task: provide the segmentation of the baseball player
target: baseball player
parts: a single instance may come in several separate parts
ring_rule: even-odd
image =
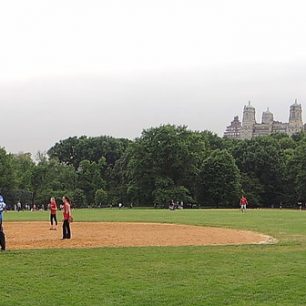
[[[3,197],[4,196],[0,195],[0,243],[1,251],[4,251],[5,249],[5,235],[3,229],[2,220],[3,222],[3,211],[5,210],[6,204],[5,205]]]
[[[244,196],[242,196],[240,200],[240,204],[241,210],[242,212],[246,212],[246,208],[248,203],[247,198]]]

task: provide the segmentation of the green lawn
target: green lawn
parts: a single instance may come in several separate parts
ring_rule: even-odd
[[[191,210],[177,211],[142,209],[103,209],[101,210],[77,210],[73,212],[75,221],[127,221],[175,223],[237,228],[253,230],[274,236],[280,241],[275,245],[224,246],[200,247],[165,247],[115,248],[9,251],[0,254],[1,267],[0,280],[2,286],[0,300],[0,305],[296,305],[306,305],[306,297],[304,290],[306,279],[306,212],[283,210],[249,210],[245,215],[236,210]],[[6,222],[17,220],[48,220],[48,212],[7,212],[4,217]]]

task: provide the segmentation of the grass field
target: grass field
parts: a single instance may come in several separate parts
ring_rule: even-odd
[[[274,245],[175,247],[113,248],[33,250],[8,251],[0,254],[1,270],[0,277],[1,287],[0,305],[185,305],[306,305],[306,296],[304,290],[306,279],[306,212],[287,210],[249,210],[247,214],[242,214],[237,210],[191,210],[177,211],[142,209],[104,209],[100,210],[74,210],[74,219],[78,221],[122,221],[159,222],[227,227],[252,230],[271,235],[280,241]],[[5,222],[27,220],[48,220],[48,212],[7,212],[4,217]]]

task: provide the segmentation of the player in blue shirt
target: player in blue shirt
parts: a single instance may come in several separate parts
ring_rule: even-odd
[[[4,251],[5,249],[5,235],[3,231],[2,220],[3,222],[3,212],[6,206],[5,202],[4,204],[4,200],[1,194],[0,196],[0,241],[1,251]]]
[[[2,223],[3,217],[2,215],[4,210],[6,206],[5,202],[4,204],[4,200],[1,194],[0,197],[0,226],[2,229]]]

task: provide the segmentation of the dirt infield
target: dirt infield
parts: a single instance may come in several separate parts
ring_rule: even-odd
[[[75,222],[71,224],[72,240],[61,240],[62,236],[62,224],[60,223],[57,230],[49,230],[49,222],[8,222],[4,224],[7,243],[7,249],[34,249],[57,248],[78,248],[111,247],[156,246],[191,246],[208,245],[251,244],[270,243],[274,241],[271,237],[248,231],[219,228],[168,224],[144,223],[98,222]]]

